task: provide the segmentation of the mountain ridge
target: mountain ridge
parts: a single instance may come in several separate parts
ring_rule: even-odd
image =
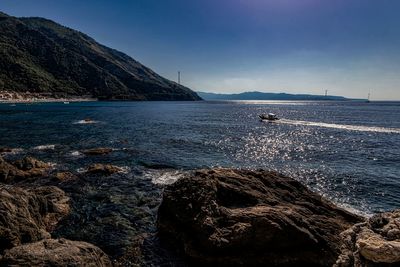
[[[300,94],[277,93],[273,93],[254,91],[244,92],[240,93],[226,94],[219,93],[199,92],[198,90],[197,94],[205,100],[311,100],[322,100],[339,101],[360,100],[360,101],[365,99],[352,99],[341,96],[325,95]]]
[[[59,24],[49,19],[37,17],[26,17],[18,18],[0,12],[0,91],[25,92],[40,93],[58,97],[73,96],[90,96],[107,100],[201,100],[197,94],[188,88],[162,77],[152,70],[129,56],[119,51],[105,46],[97,42],[90,36]]]

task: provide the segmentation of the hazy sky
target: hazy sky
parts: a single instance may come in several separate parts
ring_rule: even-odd
[[[182,71],[182,83],[195,90],[218,92],[237,92],[253,90],[272,92],[307,93],[323,94],[326,88],[330,94],[366,98],[370,90],[373,99],[400,99],[400,0],[394,0],[120,0],[116,1],[106,0],[0,0],[0,10],[13,16],[39,16],[48,18],[88,34],[103,44],[122,51],[169,79],[176,80],[178,70]]]

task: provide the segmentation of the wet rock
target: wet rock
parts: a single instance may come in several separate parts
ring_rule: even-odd
[[[11,164],[6,161],[1,157],[0,158],[0,182],[10,182],[14,180],[16,178],[20,178],[25,176],[24,172],[21,170],[20,170]]]
[[[88,155],[103,155],[111,153],[114,150],[110,148],[92,148],[94,149],[89,149],[82,151],[83,154]]]
[[[1,185],[0,190],[0,254],[4,249],[8,249],[25,243],[37,241],[51,236],[48,232],[52,231],[58,222],[60,220],[69,213],[69,199],[61,189],[52,186],[40,187],[33,189],[25,189],[18,187]]]
[[[4,255],[0,261],[0,265],[5,266],[100,266],[104,267],[108,266],[112,266],[111,262],[107,255],[99,248],[86,242],[72,241],[65,239],[46,239],[34,243],[18,246],[6,251]]]
[[[273,172],[223,169],[197,171],[192,175],[178,181],[165,189],[162,203],[158,212],[158,226],[162,238],[180,246],[194,265],[222,265],[229,266],[236,265],[281,266],[333,266],[340,251],[339,233],[363,219],[337,207],[311,191],[297,181]]]
[[[24,180],[31,180],[40,177],[46,176],[51,168],[51,165],[31,157],[25,157],[24,159],[16,161],[12,163],[8,162],[0,157],[0,182],[7,183],[16,182]]]
[[[54,180],[61,182],[65,182],[77,180],[78,178],[79,177],[71,172],[67,171],[65,172],[59,172],[54,175]]]
[[[37,169],[47,169],[51,167],[50,164],[44,162],[39,160],[32,157],[26,157],[22,159],[15,161],[13,165],[19,169],[25,171],[29,171]]]
[[[8,153],[13,152],[13,149],[8,147],[0,147],[0,153]]]
[[[375,266],[400,266],[400,210],[379,214],[372,217],[365,222],[357,224],[342,233],[341,235],[343,242],[340,255],[335,265],[337,267],[362,267],[366,266],[370,267]]]
[[[88,174],[109,175],[120,172],[124,172],[125,171],[121,168],[110,164],[100,164],[96,163],[98,164],[93,164],[89,166],[86,172]]]

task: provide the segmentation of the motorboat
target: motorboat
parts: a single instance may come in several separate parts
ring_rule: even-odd
[[[274,121],[279,120],[279,118],[275,115],[277,114],[269,113],[267,114],[263,114],[259,115],[259,117],[261,120]]]

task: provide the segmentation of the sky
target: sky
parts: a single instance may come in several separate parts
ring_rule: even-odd
[[[84,32],[99,42],[129,55],[168,79],[177,81],[177,72],[181,70],[181,83],[194,90],[210,92],[233,93],[250,91],[324,94],[326,89],[330,95],[340,95],[357,98],[366,98],[370,91],[372,100],[400,100],[400,1],[396,0],[114,0],[0,0],[0,10],[12,16],[38,16],[51,19],[65,26]]]

